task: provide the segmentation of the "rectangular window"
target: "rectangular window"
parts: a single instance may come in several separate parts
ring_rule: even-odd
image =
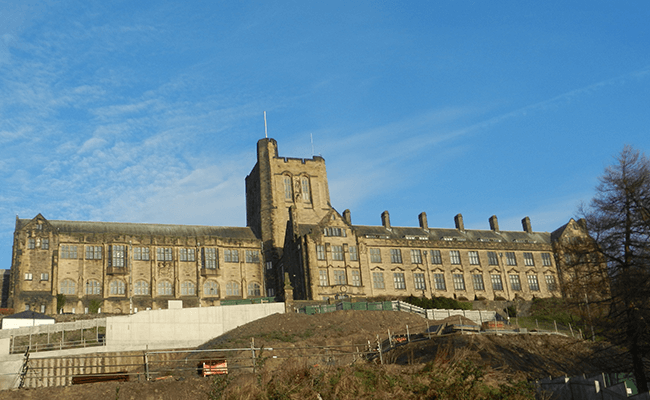
[[[515,266],[517,265],[515,253],[513,252],[506,252],[506,258],[508,267],[509,266]]]
[[[353,270],[351,271],[352,279],[352,286],[357,286],[355,287],[361,286],[360,277],[360,272],[357,270]]]
[[[320,260],[324,260],[326,259],[325,252],[325,246],[323,245],[317,245],[317,259]]]
[[[332,253],[332,259],[336,261],[342,261],[344,260],[343,255],[343,247],[339,245],[333,245],[332,247],[331,245]]]
[[[287,176],[284,176],[284,185],[285,199],[288,200],[292,200],[292,186],[291,177]]]
[[[555,276],[551,275],[545,275],[545,279],[547,287],[547,288],[549,291],[553,291],[557,290],[556,279],[555,281]]]
[[[454,286],[454,290],[465,290],[465,285],[464,278],[462,274],[452,274]]]
[[[133,250],[133,256],[134,260],[148,261],[150,260],[149,249],[148,247],[134,247]]]
[[[259,255],[259,251],[257,250],[247,250],[245,251],[246,263],[259,263],[260,261]]]
[[[40,280],[43,281],[48,281],[49,279],[49,273],[41,273]]]
[[[552,265],[550,253],[543,253],[541,254],[543,266],[550,266]]]
[[[511,287],[512,290],[517,291],[521,291],[521,285],[520,278],[518,274],[511,274],[509,276]]]
[[[371,262],[376,263],[382,263],[380,249],[376,248],[370,248],[369,250]]]
[[[492,289],[502,291],[503,289],[503,285],[502,281],[501,276],[500,274],[491,274]]]
[[[309,178],[305,177],[301,177],[302,195],[303,200],[307,202],[310,201],[310,191]]]
[[[60,254],[60,258],[65,259],[77,259],[77,246],[75,245],[62,245],[61,247]]]
[[[391,258],[391,263],[402,263],[401,249],[392,249],[390,250]]]
[[[477,251],[469,251],[468,253],[470,266],[471,265],[478,265],[480,264],[479,260],[479,256]]]
[[[411,263],[414,264],[422,264],[422,258],[421,251],[419,250],[413,250],[413,249],[410,251],[411,255]]]
[[[373,287],[376,289],[384,289],[385,287],[383,272],[374,272],[372,273],[373,281]]]
[[[49,240],[48,238],[44,238],[43,240],[42,238],[41,247],[43,249],[49,249]]]
[[[432,250],[431,253],[431,263],[434,264],[438,265],[442,264],[441,254],[440,250]]]
[[[173,260],[172,255],[172,248],[165,248],[159,247],[156,249],[157,255],[157,260],[160,261],[171,261]]]
[[[414,273],[414,285],[416,290],[426,290],[425,276],[424,273]]]
[[[460,256],[460,252],[458,251],[453,250],[449,252],[450,256],[451,264],[457,265],[461,264]]]
[[[126,245],[111,245],[111,266],[119,268],[125,267],[126,249]]]
[[[196,261],[195,256],[195,249],[193,248],[181,248],[180,250],[179,248],[179,253],[180,261],[187,262],[192,262]]]
[[[490,251],[489,253],[488,251],[488,264],[491,265],[499,265],[497,254],[498,253],[494,252]]]
[[[346,285],[347,283],[345,271],[341,270],[335,270],[333,271],[334,273],[335,285]]]
[[[440,273],[436,273],[432,275],[434,275],[434,279],[435,289],[438,290],[442,291],[446,291],[446,285],[445,281],[444,274]]]
[[[238,250],[234,249],[225,249],[224,252],[224,261],[227,262],[233,262],[231,263],[239,262],[239,255]]]
[[[473,274],[472,277],[473,284],[474,290],[481,291],[485,290],[484,285],[483,276],[480,274]]]
[[[394,282],[394,288],[399,290],[403,290],[406,289],[404,273],[398,272],[394,273],[393,272]]]
[[[523,254],[524,258],[524,262],[525,266],[534,266],[534,263],[533,254],[529,252],[524,252]]]
[[[86,259],[102,259],[102,247],[100,246],[86,246]]]
[[[216,269],[218,265],[217,260],[217,256],[218,254],[216,249],[214,248],[203,248],[203,267],[206,269]]]
[[[531,291],[539,291],[540,289],[537,275],[529,274],[527,277],[528,284]]]
[[[346,237],[346,233],[345,229],[338,227],[328,227],[324,228],[324,234],[325,236]]]
[[[328,274],[327,270],[319,270],[319,285],[322,286],[327,286],[329,285],[328,278]]]
[[[28,238],[28,249],[35,249],[36,245],[36,242],[34,238]]]
[[[24,275],[24,279],[27,281],[31,281],[33,278],[33,277],[32,273],[25,273]]]
[[[358,261],[358,250],[356,246],[350,246],[349,249],[349,255],[350,261]]]
[[[267,288],[267,297],[274,297],[275,295],[275,293],[274,288]]]

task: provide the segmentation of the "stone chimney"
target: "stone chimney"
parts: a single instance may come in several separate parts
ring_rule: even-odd
[[[464,225],[463,218],[462,214],[458,213],[454,218],[455,224],[456,229],[460,231],[464,231]]]
[[[390,230],[391,228],[389,212],[386,209],[381,215],[382,223],[383,227]]]
[[[528,233],[532,233],[532,227],[531,222],[529,217],[528,216],[524,218],[523,218],[521,222],[522,222],[523,230]]]
[[[425,229],[423,230],[428,230],[428,225],[427,216],[425,212],[423,212],[418,215],[418,216],[420,228]]]
[[[490,217],[489,220],[490,229],[496,232],[498,232],[499,231],[498,220],[496,215],[494,215]]]
[[[346,223],[350,225],[351,225],[351,213],[349,209],[346,209],[343,213],[343,218]]]

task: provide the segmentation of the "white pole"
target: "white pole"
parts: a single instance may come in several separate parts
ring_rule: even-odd
[[[267,126],[266,111],[264,111],[264,117],[265,133],[265,138],[268,138]]]

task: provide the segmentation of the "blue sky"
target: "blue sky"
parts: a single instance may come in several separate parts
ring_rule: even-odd
[[[521,218],[530,216],[535,231],[552,231],[575,215],[578,204],[591,198],[600,175],[626,143],[647,153],[650,145],[650,3],[643,1],[526,2],[430,1],[393,2],[371,1],[240,1],[0,1],[0,268],[9,268],[15,217],[31,218],[40,212],[48,219],[245,226],[244,179],[255,163],[255,142],[264,136],[263,111],[267,112],[269,136],[278,140],[280,156],[312,157],[312,148],[327,161],[332,205],[338,210],[351,209],[353,224],[379,225],[381,212],[389,209],[393,226],[417,226],[417,214],[426,210],[431,227],[453,227],[453,215],[462,212],[467,229],[488,229],[488,218],[496,213],[502,230],[521,230]]]

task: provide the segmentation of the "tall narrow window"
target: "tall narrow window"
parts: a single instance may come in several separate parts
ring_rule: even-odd
[[[533,254],[529,252],[525,252],[523,253],[524,257],[524,264],[527,266],[534,266],[534,263]]]
[[[492,289],[502,291],[503,289],[503,285],[501,277],[501,275],[497,274],[491,274],[491,277]]]
[[[479,260],[479,256],[477,251],[469,251],[468,253],[470,266],[471,265],[478,265],[480,264]]]
[[[516,256],[514,252],[506,252],[506,257],[507,265],[511,266],[515,266],[517,265],[516,260]]]
[[[326,259],[325,252],[325,246],[323,245],[317,245],[317,259],[320,260],[324,260]]]
[[[425,276],[424,273],[415,273],[413,274],[414,280],[414,285],[416,290],[426,290]]]
[[[381,256],[380,249],[378,248],[370,248],[369,250],[371,262],[376,263],[381,263]]]
[[[483,276],[480,274],[473,274],[472,277],[473,284],[474,288],[474,290],[481,291],[485,289],[484,286]]]
[[[444,274],[440,273],[435,273],[434,276],[434,280],[435,288],[436,290],[445,291],[446,289],[446,285],[445,281]]]
[[[343,261],[343,247],[339,245],[333,245],[332,247],[331,245],[332,253],[332,259],[338,261]]]
[[[327,270],[319,270],[319,285],[322,286],[327,286],[329,285],[328,278],[328,274]]]
[[[555,277],[556,276],[550,275],[545,275],[545,279],[548,291],[555,291],[557,288]]]
[[[416,264],[422,264],[422,258],[421,251],[417,249],[413,249],[410,251],[411,255],[411,263]]]
[[[36,245],[36,240],[33,238],[28,238],[28,249],[35,249]]]
[[[464,278],[462,274],[453,274],[452,276],[455,290],[465,290],[465,285]]]
[[[111,266],[117,268],[121,268],[125,267],[126,249],[126,245],[111,245]]]
[[[492,251],[488,252],[488,264],[491,265],[499,265],[498,260],[497,253]]]
[[[41,242],[41,249],[49,249],[49,239],[47,238],[43,238]]]
[[[205,269],[216,269],[218,265],[217,260],[217,252],[215,248],[203,248],[203,265]]]
[[[384,289],[385,287],[383,272],[374,272],[372,273],[373,281],[373,287],[376,289]]]
[[[350,246],[349,249],[349,257],[350,261],[358,261],[358,250],[356,246]]]
[[[302,197],[304,201],[309,202],[310,200],[310,191],[309,178],[305,177],[302,177],[301,179],[302,193]]]
[[[441,254],[440,250],[432,250],[431,253],[431,263],[434,264],[438,265],[442,264]]]
[[[528,274],[527,277],[528,284],[531,291],[539,291],[540,289],[537,275],[532,274]]]
[[[292,182],[291,177],[287,176],[284,176],[284,185],[285,199],[288,200],[292,200]]]
[[[459,251],[452,250],[448,253],[450,254],[450,258],[451,264],[452,264],[456,265],[461,264],[460,253]]]
[[[360,277],[360,272],[357,270],[353,270],[351,271],[352,281],[352,286],[357,286],[355,287],[361,286]]]
[[[401,249],[392,249],[390,250],[391,258],[391,263],[402,263]]]
[[[393,272],[394,282],[394,288],[399,290],[403,290],[406,289],[404,273],[398,272],[394,273]]]
[[[552,265],[551,261],[551,257],[549,253],[543,253],[541,254],[542,258],[542,262],[543,266],[550,266]]]

